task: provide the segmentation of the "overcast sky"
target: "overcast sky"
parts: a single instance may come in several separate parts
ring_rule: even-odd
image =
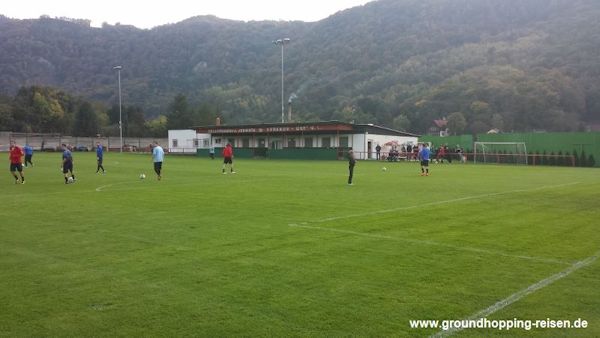
[[[325,18],[341,10],[365,4],[373,0],[246,0],[109,0],[16,0],[6,2],[0,9],[0,14],[16,19],[38,18],[42,15],[47,15],[51,17],[65,17],[92,20],[92,26],[100,27],[104,22],[111,24],[118,23],[132,25],[141,28],[150,28],[160,25],[178,22],[197,15],[214,15],[221,18],[246,21],[257,20],[284,20],[317,21]]]

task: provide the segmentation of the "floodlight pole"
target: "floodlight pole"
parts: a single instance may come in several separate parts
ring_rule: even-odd
[[[122,121],[122,109],[121,88],[121,80],[120,73],[122,69],[122,66],[118,65],[120,66],[116,66],[112,68],[116,70],[117,70],[118,76],[118,86],[119,106],[119,121],[120,141],[120,151],[122,154],[123,148],[123,142]]]
[[[282,38],[284,39],[279,39],[272,42],[276,45],[280,45],[281,47],[281,123],[284,123],[285,110],[284,99],[284,45],[288,43],[290,43],[291,39],[289,38]]]

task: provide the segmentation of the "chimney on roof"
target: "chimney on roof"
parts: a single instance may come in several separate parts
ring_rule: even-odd
[[[220,117],[216,117],[216,121],[215,124],[216,126],[220,126],[221,125],[221,121]]]

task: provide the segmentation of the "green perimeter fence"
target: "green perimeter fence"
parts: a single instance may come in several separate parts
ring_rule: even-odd
[[[574,156],[576,166],[600,166],[600,132],[557,132],[555,133],[520,133],[498,134],[488,134],[466,135],[442,137],[425,135],[418,140],[421,142],[430,142],[436,147],[444,144],[453,149],[458,145],[468,153],[473,152],[473,142],[524,142],[527,148],[527,152],[532,155],[540,155],[540,158],[544,159],[544,155],[551,156],[555,155]],[[539,160],[537,164],[551,164],[551,161],[539,163]]]

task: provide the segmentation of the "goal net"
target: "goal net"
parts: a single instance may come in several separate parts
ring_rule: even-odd
[[[474,142],[474,163],[495,163],[518,164],[528,164],[528,158],[526,146],[525,142]]]

